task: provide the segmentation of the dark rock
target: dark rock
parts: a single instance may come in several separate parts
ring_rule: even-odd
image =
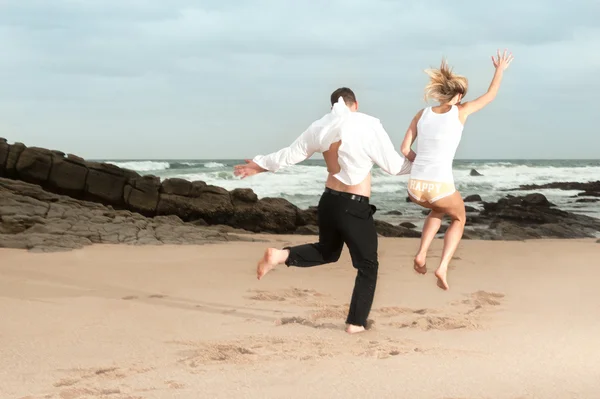
[[[309,208],[306,210],[298,210],[297,223],[298,226],[311,225],[318,225],[318,208],[315,206]]]
[[[232,225],[253,232],[268,232],[280,234],[290,234],[296,231],[299,211],[297,207],[285,200],[280,198],[265,198],[260,200],[255,204],[251,204],[241,207],[236,207],[235,213],[229,220],[228,225]]]
[[[78,198],[82,198],[85,189],[88,170],[82,163],[54,155],[52,162],[52,166],[47,183],[49,188],[54,192]]]
[[[410,196],[407,196],[406,199],[407,204],[408,203],[412,202],[412,200]]]
[[[179,178],[173,178],[164,180],[160,188],[160,192],[166,194],[170,194],[182,196],[189,196],[191,192],[192,188],[192,183],[187,180]]]
[[[375,227],[378,234],[385,237],[410,237],[417,238],[421,237],[421,233],[402,226],[395,226],[389,223],[379,220],[375,220]]]
[[[468,206],[465,206],[465,211],[468,212],[477,212],[477,209],[474,207],[470,206],[466,205]]]
[[[200,196],[200,195],[207,186],[206,182],[200,181],[193,181],[192,184],[190,195],[192,197],[196,197]]]
[[[152,219],[127,211],[115,211],[99,204],[77,200],[44,191],[41,187],[23,182],[0,178],[0,247],[29,249],[38,252],[61,251],[75,249],[95,243],[146,245],[175,244],[200,244],[223,241],[242,240],[240,236],[230,235],[208,227],[201,227],[185,224],[176,216],[157,217]]]
[[[545,207],[550,206],[554,206],[547,199],[544,195],[537,193],[533,193],[535,194],[530,194],[524,197],[522,200],[525,205],[538,206],[543,206]]]
[[[475,169],[471,169],[470,174],[470,176],[484,176],[476,170]]]
[[[422,210],[421,213],[426,216],[428,216],[430,214],[431,210],[429,209],[424,209],[426,210]]]
[[[128,208],[147,216],[154,216],[156,213],[159,199],[160,179],[154,176],[145,176],[138,178],[130,179],[124,189],[124,201]]]
[[[197,226],[209,226],[209,224],[203,219],[199,219],[191,222],[190,223]]]
[[[389,215],[400,216],[402,215],[402,212],[397,210],[391,210],[393,211],[389,211],[385,213],[385,215]]]
[[[183,220],[187,222],[199,219],[203,219],[211,224],[221,224],[232,215],[234,210],[229,194],[225,189],[225,194],[218,194],[208,191],[195,198],[169,194],[160,194],[157,210],[157,215],[169,215],[173,214],[177,215]]]
[[[9,146],[4,138],[0,138],[0,177],[4,177],[6,165],[9,153]]]
[[[600,201],[600,199],[592,198],[582,198],[578,199],[574,202],[581,203],[594,203]]]
[[[234,206],[239,202],[244,203],[254,203],[258,202],[258,198],[256,194],[250,189],[233,189],[230,193]]]
[[[86,166],[85,165],[85,160],[82,158],[78,156],[71,154],[67,154],[66,158],[70,161],[74,163],[75,163]]]
[[[48,180],[50,171],[52,166],[52,153],[48,150],[32,147],[30,148],[25,148],[19,157],[15,167],[18,177],[23,181],[35,184],[43,184]]]
[[[319,230],[318,226],[314,225],[307,225],[305,226],[300,226],[297,230],[296,228],[295,234],[302,235],[317,235],[319,234]]]
[[[519,188],[508,191],[523,190],[530,190],[549,189],[570,190],[596,192],[600,192],[600,179],[599,181],[587,182],[556,182],[547,184],[539,185],[521,185]]]
[[[473,195],[470,195],[464,198],[464,202],[481,202],[482,200],[481,196],[477,194]]]
[[[445,234],[449,227],[449,225],[447,224],[442,224],[439,229],[437,234]]]
[[[413,229],[417,227],[416,225],[410,222],[402,222],[404,223],[400,223],[399,226],[410,229]]]
[[[92,163],[87,162],[88,172],[85,190],[85,199],[106,204],[120,206],[124,204],[124,188],[129,178],[123,174],[102,166],[102,164]]]
[[[16,165],[19,158],[21,154],[26,148],[23,143],[15,143],[9,146],[9,151],[7,159],[4,173],[5,177],[13,178],[16,177]]]

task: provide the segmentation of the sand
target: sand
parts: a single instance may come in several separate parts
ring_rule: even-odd
[[[595,398],[600,396],[600,245],[593,240],[510,242],[463,241],[449,272],[450,292],[438,290],[431,270],[439,260],[440,241],[435,241],[426,276],[417,275],[412,269],[412,256],[419,242],[411,239],[380,239],[380,278],[373,310],[374,327],[363,335],[349,336],[342,329],[355,275],[346,251],[338,264],[309,269],[279,267],[259,282],[255,277],[255,264],[267,243],[231,243],[205,246],[155,247],[95,246],[67,253],[33,254],[16,250],[0,250],[0,398],[70,399],[87,398],[434,398],[439,399],[514,398]],[[277,244],[307,242],[311,237],[262,237]]]

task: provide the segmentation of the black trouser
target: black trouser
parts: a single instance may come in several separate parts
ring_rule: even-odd
[[[353,266],[358,270],[348,316],[346,323],[359,326],[366,326],[367,320],[372,304],[376,287],[378,271],[378,260],[377,256],[378,240],[373,218],[376,208],[367,202],[360,202],[341,195],[337,192],[325,192],[321,197],[318,207],[319,243],[289,247],[290,253],[286,262],[287,266],[310,267],[336,262],[339,258],[345,242],[351,255]]]

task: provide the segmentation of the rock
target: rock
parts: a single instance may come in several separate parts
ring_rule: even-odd
[[[88,202],[46,192],[41,187],[23,182],[0,178],[0,247],[28,249],[37,252],[61,251],[81,248],[94,243],[129,244],[140,245],[181,244],[200,244],[223,241],[242,240],[239,236],[220,232],[212,228],[195,226],[183,223],[177,216],[165,216],[152,219],[127,211],[114,211],[100,204]]]
[[[410,196],[407,196],[406,199],[407,204],[408,203],[412,202],[412,200]]]
[[[437,234],[440,235],[441,235],[445,234],[449,227],[449,225],[447,224],[442,224],[439,229]]]
[[[481,196],[477,194],[473,194],[475,195],[470,195],[464,198],[464,202],[481,202],[482,200]]]
[[[535,193],[522,197],[507,196],[496,203],[484,203],[484,209],[479,216],[489,223],[491,237],[485,239],[525,239],[548,238],[587,238],[595,236],[600,229],[600,220],[588,216],[575,214],[560,210],[550,203],[544,195]]]
[[[425,209],[421,211],[422,215],[428,216],[430,214],[431,210],[427,209]]]
[[[187,222],[199,219],[203,219],[211,224],[221,224],[234,213],[233,206],[229,194],[225,189],[225,194],[216,194],[212,192],[207,192],[197,197],[188,197],[171,194],[160,194],[157,209],[157,215],[178,215],[182,220]]]
[[[309,208],[306,210],[298,210],[297,225],[301,226],[308,225],[318,225],[318,208],[315,206]]]
[[[319,234],[319,230],[318,226],[314,225],[305,225],[307,226],[302,226],[298,228],[295,232],[295,234],[300,235],[317,235]]]
[[[378,234],[385,237],[410,237],[417,238],[421,237],[421,233],[402,226],[395,226],[389,223],[379,220],[375,220],[375,227]]]
[[[156,215],[158,206],[160,185],[160,178],[153,176],[146,176],[138,178],[130,179],[124,189],[124,201],[128,208],[147,216],[152,216]]]
[[[476,170],[475,169],[471,169],[470,174],[470,176],[484,176]]]
[[[51,168],[52,168],[52,153],[51,151],[39,148],[29,147],[31,148],[25,148],[19,157],[15,167],[18,177],[22,180],[30,183],[43,185],[48,180]]]
[[[244,203],[250,203],[250,204],[258,202],[258,198],[256,194],[250,189],[233,189],[230,193],[234,205],[239,202]]]
[[[386,215],[401,216],[402,214],[402,212],[401,211],[393,210],[391,211],[389,211],[384,214]]]
[[[160,188],[160,192],[166,194],[171,194],[181,196],[189,196],[191,192],[192,188],[192,183],[187,180],[179,178],[171,178],[163,181],[163,182]]]
[[[15,143],[9,146],[9,151],[4,172],[4,176],[7,177],[12,178],[16,177],[16,165],[19,158],[21,154],[26,148],[23,143]]]
[[[9,153],[9,146],[4,138],[0,138],[0,177],[3,177],[5,173],[5,169]]]
[[[599,181],[585,182],[556,182],[547,184],[539,185],[522,185],[515,189],[510,190],[508,191],[523,190],[531,191],[529,190],[549,189],[570,190],[596,192],[600,192],[600,179]]]
[[[286,200],[279,198],[265,198],[260,200],[255,204],[247,205],[244,207],[236,207],[235,213],[230,219],[228,225],[233,225],[246,230],[254,232],[261,232],[261,231],[279,234],[290,234],[295,232],[297,227],[299,216],[299,212],[298,208]]]
[[[87,178],[88,170],[85,165],[78,161],[71,158],[65,158],[54,155],[52,162],[52,167],[48,178],[47,185],[53,192],[70,196],[76,198],[83,198]]]
[[[600,199],[592,198],[582,198],[578,199],[574,202],[581,203],[594,203],[600,201]]]
[[[416,225],[410,222],[402,222],[404,223],[400,223],[399,226],[410,229],[413,229],[417,227]]]
[[[477,210],[477,209],[471,206],[465,206],[465,211],[468,212],[476,212]]]
[[[122,169],[110,164],[91,162],[85,162],[88,170],[85,193],[84,199],[105,204],[120,206],[124,205],[124,191],[125,185],[130,178],[138,178],[141,176],[135,172],[126,169]]]
[[[600,243],[600,239],[599,238],[596,242],[596,243]]]

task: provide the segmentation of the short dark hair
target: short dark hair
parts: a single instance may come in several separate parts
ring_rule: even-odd
[[[341,87],[343,88],[339,88],[332,93],[330,99],[332,106],[338,101],[339,97],[343,98],[346,105],[350,106],[356,103],[357,101],[354,93],[351,89],[346,87]]]

